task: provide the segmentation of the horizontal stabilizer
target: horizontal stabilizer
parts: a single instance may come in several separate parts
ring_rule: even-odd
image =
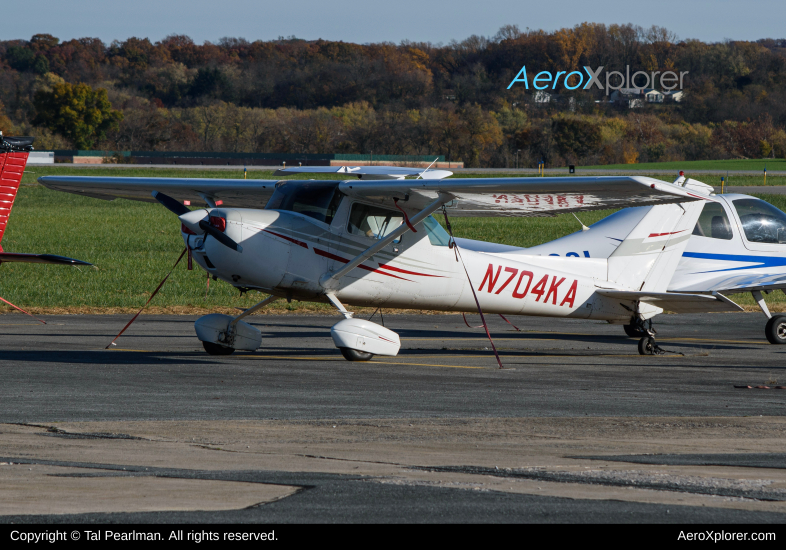
[[[36,263],[71,265],[80,265],[91,266],[92,264],[83,261],[55,255],[47,254],[35,254],[2,252],[0,255],[0,263],[7,262]]]
[[[345,174],[351,176],[356,176],[360,179],[376,180],[389,179],[402,179],[409,177],[424,179],[443,179],[452,175],[451,171],[429,169],[418,167],[401,167],[377,165],[373,166],[324,166],[318,167],[314,166],[292,167],[277,170],[273,176],[285,176],[294,174],[313,173],[336,174]]]
[[[677,313],[735,312],[744,310],[739,305],[721,294],[715,292],[711,295],[695,294],[685,294],[666,292],[626,291],[607,289],[599,289],[595,291],[601,295],[625,301],[639,301]]]

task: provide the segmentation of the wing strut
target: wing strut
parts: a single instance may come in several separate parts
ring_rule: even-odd
[[[359,265],[391,243],[404,233],[410,230],[414,230],[414,226],[420,222],[447,203],[455,199],[452,195],[445,193],[439,193],[438,198],[434,200],[409,220],[407,224],[402,223],[399,227],[381,239],[344,265],[341,269],[335,272],[326,272],[320,279],[319,283],[326,290],[326,294],[330,299],[330,294],[337,288],[339,280]]]

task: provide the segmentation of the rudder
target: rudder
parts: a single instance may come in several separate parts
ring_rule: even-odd
[[[685,203],[653,206],[608,259],[608,280],[635,291],[644,290],[654,292],[665,292],[699,217],[705,201],[694,201]]]

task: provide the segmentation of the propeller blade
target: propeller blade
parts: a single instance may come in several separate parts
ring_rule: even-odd
[[[242,252],[242,247],[226,235],[211,225],[206,220],[201,220],[198,225],[206,233],[212,236],[222,244],[230,248],[239,252]]]
[[[153,191],[152,196],[160,203],[169,210],[178,216],[180,216],[191,211],[190,209],[175,199],[157,191]]]

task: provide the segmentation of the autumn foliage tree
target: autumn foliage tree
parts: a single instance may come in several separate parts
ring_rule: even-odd
[[[711,42],[681,40],[665,28],[588,22],[548,32],[506,24],[495,36],[473,36],[446,44],[419,42],[356,44],[350,42],[285,38],[252,41],[229,37],[199,45],[187,36],[173,35],[156,42],[138,36],[106,43],[90,37],[61,41],[50,34],[36,34],[28,40],[0,40],[0,100],[6,105],[0,123],[46,140],[47,148],[90,147],[98,149],[288,153],[355,153],[381,155],[438,155],[473,166],[535,166],[541,159],[551,166],[733,158],[786,157],[786,39]],[[626,72],[626,64],[633,71],[687,71],[682,100],[639,105],[632,109],[624,102],[612,102],[603,89],[578,87],[585,66]],[[549,86],[547,99],[535,96],[531,81],[538,71],[573,71],[569,88]],[[526,64],[530,86],[507,86]]]
[[[117,126],[123,118],[123,113],[112,108],[105,89],[100,88],[95,90],[85,83],[72,85],[67,82],[59,82],[52,85],[50,90],[40,90],[35,94],[34,103],[37,114],[33,122],[60,134],[67,138],[79,149],[90,149],[99,141],[105,138],[107,131]]]

